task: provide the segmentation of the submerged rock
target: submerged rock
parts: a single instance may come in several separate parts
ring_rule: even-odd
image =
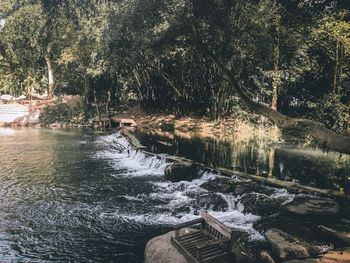
[[[302,197],[298,197],[291,202],[285,205],[285,210],[290,213],[295,215],[302,216],[330,216],[339,213],[339,206],[337,202],[331,199],[322,198]]]
[[[241,195],[248,193],[256,192],[268,194],[271,192],[266,188],[265,188],[258,184],[252,181],[235,181],[229,178],[220,177],[213,180],[206,182],[201,185],[201,187],[211,192],[230,193],[231,193],[236,196]]]
[[[221,195],[217,194],[206,194],[201,196],[200,196],[198,200],[198,204],[199,206],[204,208],[205,209],[210,209],[214,211],[226,211],[228,208],[228,204],[226,200]]]
[[[186,181],[191,181],[198,178],[202,175],[202,165],[190,162],[180,162],[176,163],[173,163],[169,165],[165,168],[165,178],[173,182]]]
[[[310,256],[315,256],[321,252],[309,244],[303,241],[299,240],[278,229],[272,228],[266,231],[265,236],[268,242],[271,246],[273,251],[279,259],[283,260],[294,259],[304,259],[312,257]]]
[[[322,235],[321,237],[318,230],[317,232],[317,227],[310,224],[304,220],[302,220],[282,214],[274,217],[267,217],[256,223],[255,227],[260,231],[266,232],[265,231],[272,228],[276,228],[287,233],[292,236],[299,238],[301,238],[309,243],[314,245],[323,244],[322,239]]]
[[[229,193],[234,191],[237,184],[237,182],[235,182],[229,178],[221,177],[211,180],[202,184],[201,187],[209,191],[210,192],[214,192]]]
[[[283,201],[283,200],[276,199],[272,198],[267,195],[253,192],[253,193],[244,194],[241,199],[240,202],[244,205],[244,209],[243,212],[246,213],[251,213],[262,216],[268,216],[279,212],[279,209]]]

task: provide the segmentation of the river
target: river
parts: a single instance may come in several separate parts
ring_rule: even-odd
[[[200,185],[221,176],[219,174],[207,172],[202,177],[191,182],[169,182],[164,178],[165,158],[152,158],[130,149],[120,153],[110,146],[116,141],[128,148],[128,142],[117,133],[109,135],[99,134],[91,131],[40,129],[19,129],[1,128],[0,133],[0,262],[102,262],[139,263],[143,261],[144,246],[149,239],[167,231],[175,224],[198,217],[199,213],[206,208],[197,199],[208,192]],[[209,208],[209,212],[237,231],[241,232],[242,239],[256,245],[264,244],[263,234],[253,226],[262,218],[253,212],[245,212],[245,207],[240,201],[240,197],[228,194],[220,194],[228,205],[221,211]],[[282,203],[292,200],[295,196],[284,189],[269,188],[270,197]],[[232,177],[237,182],[243,179]]]

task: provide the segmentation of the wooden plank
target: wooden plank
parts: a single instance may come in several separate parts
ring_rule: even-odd
[[[204,235],[201,231],[198,231],[194,232],[180,236],[178,239],[179,240],[183,240],[189,238],[187,237],[192,237],[197,236]]]
[[[199,218],[197,219],[196,219],[186,222],[179,224],[174,227],[174,229],[179,229],[191,226],[202,223],[204,220],[203,218]]]
[[[213,262],[218,263],[216,262],[224,263],[228,261],[229,255],[226,253],[222,255],[213,256],[208,258],[202,259],[204,260],[200,263],[215,263]]]
[[[231,238],[232,234],[232,230],[221,222],[207,213],[208,212],[204,212],[202,213],[202,217],[207,223],[207,224],[214,228],[226,237]]]
[[[210,258],[212,257],[226,254],[226,252],[219,248],[215,250],[214,250],[204,254],[203,252],[202,256],[203,254],[203,258]]]
[[[206,236],[202,235],[195,235],[197,236],[192,236],[184,238],[182,238],[178,240],[180,243],[184,243],[193,242],[193,240],[204,238],[208,238]]]
[[[212,246],[219,245],[227,243],[230,239],[226,238],[225,239],[215,240],[216,239],[212,240],[208,240],[204,242],[200,243],[197,243],[196,246],[198,249],[202,249],[206,247]]]
[[[211,246],[213,247],[209,247],[203,248],[204,253],[205,253],[209,251],[217,249],[217,247],[222,248],[219,246]]]
[[[201,263],[197,261],[195,257],[194,257],[189,253],[172,237],[171,238],[171,242],[179,251],[190,263]]]
[[[230,253],[231,248],[229,248],[227,252],[228,245],[233,239],[232,230],[216,219],[211,216],[206,212],[204,212],[201,219],[193,220],[176,226],[176,229],[179,229],[190,226],[195,224],[202,223],[202,228],[201,230],[180,236],[171,239],[172,244],[178,249],[181,254],[185,256],[190,263],[221,262],[220,259],[227,259]]]
[[[225,253],[225,251],[224,251],[219,247],[215,247],[209,250],[206,250],[202,252],[203,258],[210,257],[211,257],[213,253]]]
[[[185,242],[179,242],[180,244],[184,246],[187,245],[191,244],[202,243],[208,240],[207,238],[203,237],[198,239]]]

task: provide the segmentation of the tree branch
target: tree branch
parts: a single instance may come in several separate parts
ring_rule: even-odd
[[[325,127],[319,122],[301,118],[292,118],[272,109],[265,105],[255,101],[250,97],[245,89],[241,85],[234,75],[213,52],[211,52],[198,35],[198,31],[194,25],[193,28],[197,45],[203,53],[204,53],[220,68],[223,74],[223,78],[230,83],[235,91],[251,110],[268,118],[274,122],[279,128],[287,129],[304,130],[319,143],[324,147],[342,153],[350,154],[350,137],[339,134]]]

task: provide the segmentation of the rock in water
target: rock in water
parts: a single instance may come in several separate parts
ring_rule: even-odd
[[[260,260],[264,263],[275,263],[274,259],[273,259],[269,253],[270,252],[265,251],[261,251],[259,255],[260,256]]]
[[[167,166],[165,170],[165,177],[169,180],[173,182],[186,181],[191,181],[198,178],[202,175],[201,171],[202,167],[201,165],[189,162],[180,162],[178,163],[173,163]]]
[[[331,199],[321,198],[302,197],[298,197],[291,202],[285,205],[285,210],[290,213],[300,216],[330,216],[339,213],[339,206],[337,202]]]
[[[240,201],[244,206],[244,210],[242,211],[245,213],[251,213],[262,216],[268,216],[279,212],[279,209],[283,201],[284,200],[280,200],[272,198],[271,198],[267,195],[253,192],[253,193],[244,194],[241,198]]]
[[[226,211],[228,207],[228,203],[227,202],[223,197],[222,195],[218,194],[207,194],[200,196],[198,200],[198,204],[200,207],[204,207],[206,209],[210,209],[214,211]]]
[[[211,192],[216,192],[227,193],[234,192],[235,188],[237,184],[229,178],[221,177],[211,180],[202,184],[201,187]]]
[[[175,230],[168,233],[154,238],[149,241],[148,242],[145,249],[144,259],[144,263],[175,263],[173,262],[180,263],[187,263],[186,258],[171,244],[170,239],[171,236],[175,237]]]
[[[265,236],[268,242],[271,246],[273,251],[281,260],[304,259],[311,257],[309,256],[314,256],[318,254],[318,251],[310,245],[305,242],[299,240],[278,229],[272,228],[266,231]]]

